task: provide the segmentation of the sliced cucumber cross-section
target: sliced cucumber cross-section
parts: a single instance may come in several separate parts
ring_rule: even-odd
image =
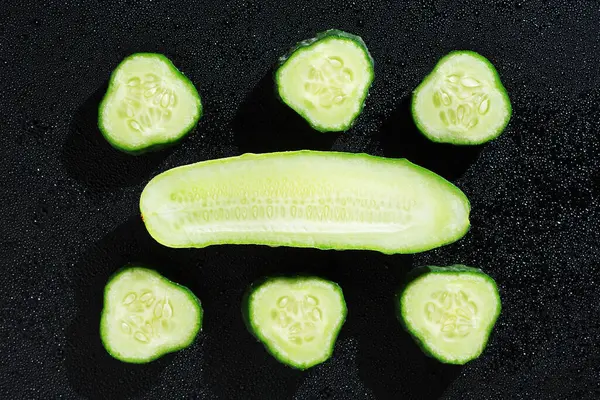
[[[132,154],[139,154],[147,151],[160,149],[177,142],[184,137],[195,127],[203,112],[200,95],[192,82],[179,71],[168,58],[161,54],[147,53],[136,53],[125,58],[112,73],[107,91],[100,105],[99,112],[99,127],[106,140],[117,149]]]
[[[415,90],[412,99],[412,110],[413,118],[419,130],[432,141],[466,145],[480,144],[492,140],[501,134],[507,125],[512,115],[512,106],[507,93],[494,66],[484,57],[472,51],[454,51],[440,59],[432,71]]]
[[[462,265],[448,267],[438,267],[434,266],[422,267],[413,272],[416,277],[400,290],[398,306],[399,317],[404,326],[426,353],[444,363],[463,364],[480,356],[487,344],[489,336],[501,311],[501,302],[499,292],[495,281],[479,269]]]
[[[128,266],[115,274],[107,283],[104,294],[104,304],[101,316],[100,334],[104,347],[115,358],[127,363],[147,363],[168,353],[180,350],[190,345],[202,326],[203,309],[199,300],[190,290],[167,279],[154,270],[136,266]]]
[[[339,332],[346,318],[347,310],[342,290],[336,283],[317,277],[307,276],[303,277],[272,277],[252,287],[244,303],[244,316],[251,332],[278,361],[297,369],[307,369],[330,358]]]
[[[206,161],[174,168],[156,176],[145,186],[140,199],[140,209],[146,228],[155,240],[168,247],[204,247],[217,244],[255,244],[333,249],[364,249],[390,253],[413,253],[427,250],[453,242],[461,238],[469,228],[470,203],[462,191],[441,177],[404,159],[390,159],[363,154],[302,150],[296,151],[245,155]]]
[[[359,36],[333,29],[318,34],[316,37],[299,43],[280,60],[275,75],[276,84],[279,96],[285,103],[299,114],[316,130],[324,132],[331,131],[346,131],[351,127],[362,110],[370,87],[374,77],[373,66],[374,62],[363,40]]]

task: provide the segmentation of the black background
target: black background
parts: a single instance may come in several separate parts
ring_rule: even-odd
[[[294,2],[249,0],[179,2],[148,0],[109,2],[81,1],[3,2],[0,12],[0,56],[1,220],[0,398],[299,399],[600,399],[598,342],[600,337],[600,119],[600,5],[595,1],[430,1],[412,2],[375,0]],[[138,215],[138,197],[149,178],[166,169],[192,162],[239,154],[303,148],[358,152],[408,158],[454,181],[472,201],[472,229],[459,243],[411,256],[386,256],[372,252],[340,252],[254,246],[217,246],[195,250],[171,250],[151,240]],[[427,264],[447,265],[461,263],[481,267],[499,282],[504,307],[484,356],[463,367],[443,365],[425,356],[402,329],[393,314],[393,293],[411,268]],[[196,132],[171,150],[135,158],[113,150],[101,138],[96,127],[96,109],[110,73],[123,57],[137,51],[163,52],[196,84],[206,109]],[[125,365],[110,358],[101,346],[97,331],[103,285],[113,271],[128,261],[148,262],[168,277],[190,287],[202,300],[206,314],[203,331],[191,347],[147,365]],[[354,129],[342,135],[315,133],[274,99],[270,70],[276,59],[295,43],[332,27],[362,35],[375,60],[375,80],[365,109]],[[275,272],[313,272],[338,281],[344,291],[350,311],[331,360],[304,373],[280,365],[244,330],[239,303],[249,282]],[[474,49],[490,59],[496,66],[513,102],[514,115],[502,137],[486,145],[466,148],[431,144],[416,133],[406,108],[412,91],[442,55],[453,49]]]

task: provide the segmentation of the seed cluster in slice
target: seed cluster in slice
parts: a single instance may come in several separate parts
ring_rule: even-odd
[[[415,90],[412,101],[413,118],[420,131],[433,141],[460,144],[479,144],[493,139],[502,133],[509,121],[512,113],[510,100],[495,68],[489,61],[479,54],[468,51],[456,51],[445,56],[438,62],[433,70]]]
[[[364,42],[360,37],[338,30],[329,30],[299,44],[280,60],[280,65],[276,72],[275,77],[278,93],[283,102],[304,117],[313,128],[320,131],[344,131],[350,128],[362,110],[366,98],[374,76],[373,69],[373,61]]]
[[[188,289],[167,279],[154,270],[132,266],[123,269],[110,278],[105,289],[104,302],[101,318],[101,338],[106,349],[114,357],[124,362],[143,363],[151,361],[165,354],[187,347],[194,339],[202,325],[203,310],[197,297]]]
[[[164,55],[149,53],[136,53],[123,60],[113,72],[107,91],[99,110],[99,127],[106,139],[115,147],[123,151],[134,154],[159,149],[177,142],[192,130],[202,115],[202,106],[200,97],[194,85]]]
[[[252,287],[244,306],[244,314],[250,330],[276,359],[285,364],[298,369],[306,369],[323,362],[330,358],[339,332],[345,320],[347,311],[341,288],[333,282],[321,278],[309,277],[274,277]]]
[[[489,337],[501,309],[501,302],[497,287],[493,279],[478,269],[461,265],[448,267],[421,267],[412,273],[416,276],[399,293],[399,318],[410,333],[422,347],[426,353],[445,363],[463,364],[479,356],[485,348]]]

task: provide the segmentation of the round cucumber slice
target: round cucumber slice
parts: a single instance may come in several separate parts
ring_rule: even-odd
[[[464,364],[480,356],[487,344],[489,336],[501,311],[501,301],[498,289],[494,280],[479,269],[462,265],[456,265],[449,267],[441,267],[431,266],[418,268],[414,273],[415,277],[399,292],[399,318],[407,330],[426,353],[444,363],[455,364]]]
[[[184,137],[195,127],[203,112],[200,95],[192,82],[179,71],[168,58],[161,54],[147,53],[136,53],[125,58],[112,73],[107,91],[99,107],[99,128],[106,140],[114,147],[126,153],[137,154],[157,150],[176,143]]]
[[[105,288],[103,309],[101,315],[100,334],[104,347],[110,355],[119,360],[130,363],[146,363],[159,358],[168,353],[177,351],[189,346],[194,340],[202,325],[203,311],[200,301],[190,290],[169,280],[153,270],[142,267],[131,266],[122,269],[110,278]]]
[[[415,89],[412,100],[412,115],[418,129],[432,141],[460,145],[473,145],[485,143],[499,136],[504,130],[512,116],[512,106],[508,95],[494,66],[484,57],[472,51],[453,51],[439,60],[431,73]]]
[[[441,177],[404,159],[391,159],[363,154],[301,150],[297,151],[254,154],[204,161],[171,169],[156,176],[145,186],[140,199],[140,210],[147,230],[155,240],[168,247],[204,247],[217,244],[259,244],[273,246],[309,247],[323,249],[357,249],[374,250],[386,253],[414,253],[438,247],[459,240],[468,231],[470,207],[467,197],[455,186]]]
[[[345,321],[347,310],[342,290],[336,283],[318,277],[307,276],[303,277],[271,277],[260,283],[253,285],[244,305],[244,315],[250,331],[278,361],[291,367],[303,370],[324,362],[331,357],[338,334]]]
[[[363,40],[358,36],[334,29],[319,33],[316,37],[301,42],[280,59],[275,75],[276,87],[281,100],[305,119],[314,129],[322,132],[337,131],[346,131],[351,127],[362,110],[374,77],[374,62]]]

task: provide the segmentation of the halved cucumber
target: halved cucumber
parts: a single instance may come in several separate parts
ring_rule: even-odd
[[[404,159],[391,159],[362,154],[302,150],[296,151],[244,155],[200,162],[175,168],[157,175],[145,186],[140,199],[140,210],[147,229],[153,238],[163,245],[171,247],[203,247],[216,244],[260,244],[272,246],[312,247],[322,249],[358,249],[375,250],[385,253],[410,253],[428,250],[460,239],[468,231],[470,207],[467,197],[455,186],[441,177]]]
[[[444,363],[455,364],[463,364],[478,357],[486,347],[489,336],[501,311],[501,300],[495,281],[479,269],[462,265],[455,265],[448,267],[429,266],[417,268],[413,273],[416,277],[400,290],[398,302],[399,319],[407,330],[426,353]]]
[[[512,115],[512,106],[507,93],[494,66],[484,57],[472,51],[453,51],[439,60],[431,73],[415,89],[412,100],[412,116],[419,130],[432,141],[450,143],[461,145],[472,145],[484,143],[498,137],[506,127]]]
[[[284,56],[280,58],[278,67],[275,73],[276,86],[280,99],[299,114],[315,129],[322,132],[335,131],[346,131],[351,127],[362,110],[370,87],[374,77],[373,60],[363,40],[358,36],[334,29],[319,33],[316,37],[300,42]]]
[[[105,287],[103,308],[101,316],[100,334],[103,345],[109,354],[120,361],[131,363],[146,363],[161,357],[165,354],[183,349],[191,344],[202,326],[203,311],[200,301],[190,290],[167,279],[154,270],[134,266],[124,268],[112,276]]]
[[[252,286],[243,304],[243,315],[250,331],[278,361],[294,368],[304,370],[325,361],[331,357],[338,334],[345,321],[347,310],[342,290],[336,283],[314,276],[302,277],[272,277]]]
[[[147,53],[136,53],[125,58],[112,73],[107,91],[99,107],[99,129],[110,144],[119,150],[132,154],[139,154],[147,151],[160,149],[177,142],[184,137],[195,127],[203,112],[200,95],[192,82],[179,71],[168,58],[161,54]]]

